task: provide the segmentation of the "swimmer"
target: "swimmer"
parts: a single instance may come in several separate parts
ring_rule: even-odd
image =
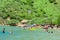
[[[3,28],[2,33],[5,33],[5,28]]]
[[[12,30],[9,30],[9,33],[12,34],[13,33]]]

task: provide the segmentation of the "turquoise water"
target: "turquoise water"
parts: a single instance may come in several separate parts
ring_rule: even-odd
[[[18,27],[12,27],[4,26],[0,26],[0,40],[60,40],[60,32],[57,28],[57,31],[56,29],[52,30],[55,32],[53,33],[48,33],[44,30],[39,28],[39,29],[34,30],[30,30]],[[4,35],[2,32],[2,29],[5,28],[6,31]],[[9,30],[12,30],[13,32],[11,35],[9,32]],[[49,31],[51,31],[50,29]]]

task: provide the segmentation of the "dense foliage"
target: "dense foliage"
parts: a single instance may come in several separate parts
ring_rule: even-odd
[[[59,2],[60,2],[59,0],[0,0],[0,17],[2,17],[0,18],[1,21],[2,21],[2,19],[3,19],[3,21],[5,21],[6,24],[17,23],[20,22],[21,20],[23,20],[23,19],[32,20],[32,21],[30,21],[29,23],[36,23],[36,24],[50,24],[52,22],[53,24],[60,24],[60,12],[59,12],[60,9],[59,8],[60,8],[60,5],[59,5],[60,3]],[[10,17],[10,20],[7,20],[8,17]],[[1,25],[1,22],[0,22]],[[1,18],[3,18],[1,19]],[[3,22],[2,23],[3,23]]]

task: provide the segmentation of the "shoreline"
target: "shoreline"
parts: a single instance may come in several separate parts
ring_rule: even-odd
[[[16,26],[4,25],[0,25],[0,26],[5,27],[15,27],[26,28],[31,28],[31,27],[24,27]],[[52,29],[56,29],[60,30],[60,28],[55,27]],[[39,27],[40,29],[44,29],[41,27],[41,28]],[[36,28],[37,27],[33,27],[32,28]],[[49,27],[49,29],[50,29],[50,28]]]

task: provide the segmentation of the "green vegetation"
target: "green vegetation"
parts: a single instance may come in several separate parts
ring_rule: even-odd
[[[51,24],[51,22],[54,24],[60,24],[60,16],[59,18],[60,14],[60,10],[59,12],[60,8],[59,10],[60,6],[60,1],[58,0],[0,0],[0,18],[1,16],[0,20],[0,24],[4,23],[7,24],[17,23],[24,19],[31,20],[33,20],[29,23],[43,24],[43,23],[46,24],[44,23],[48,24]],[[10,17],[10,20],[7,20],[8,17]],[[5,22],[2,22],[2,18],[3,20]],[[32,21],[33,21],[33,22],[32,23]]]

